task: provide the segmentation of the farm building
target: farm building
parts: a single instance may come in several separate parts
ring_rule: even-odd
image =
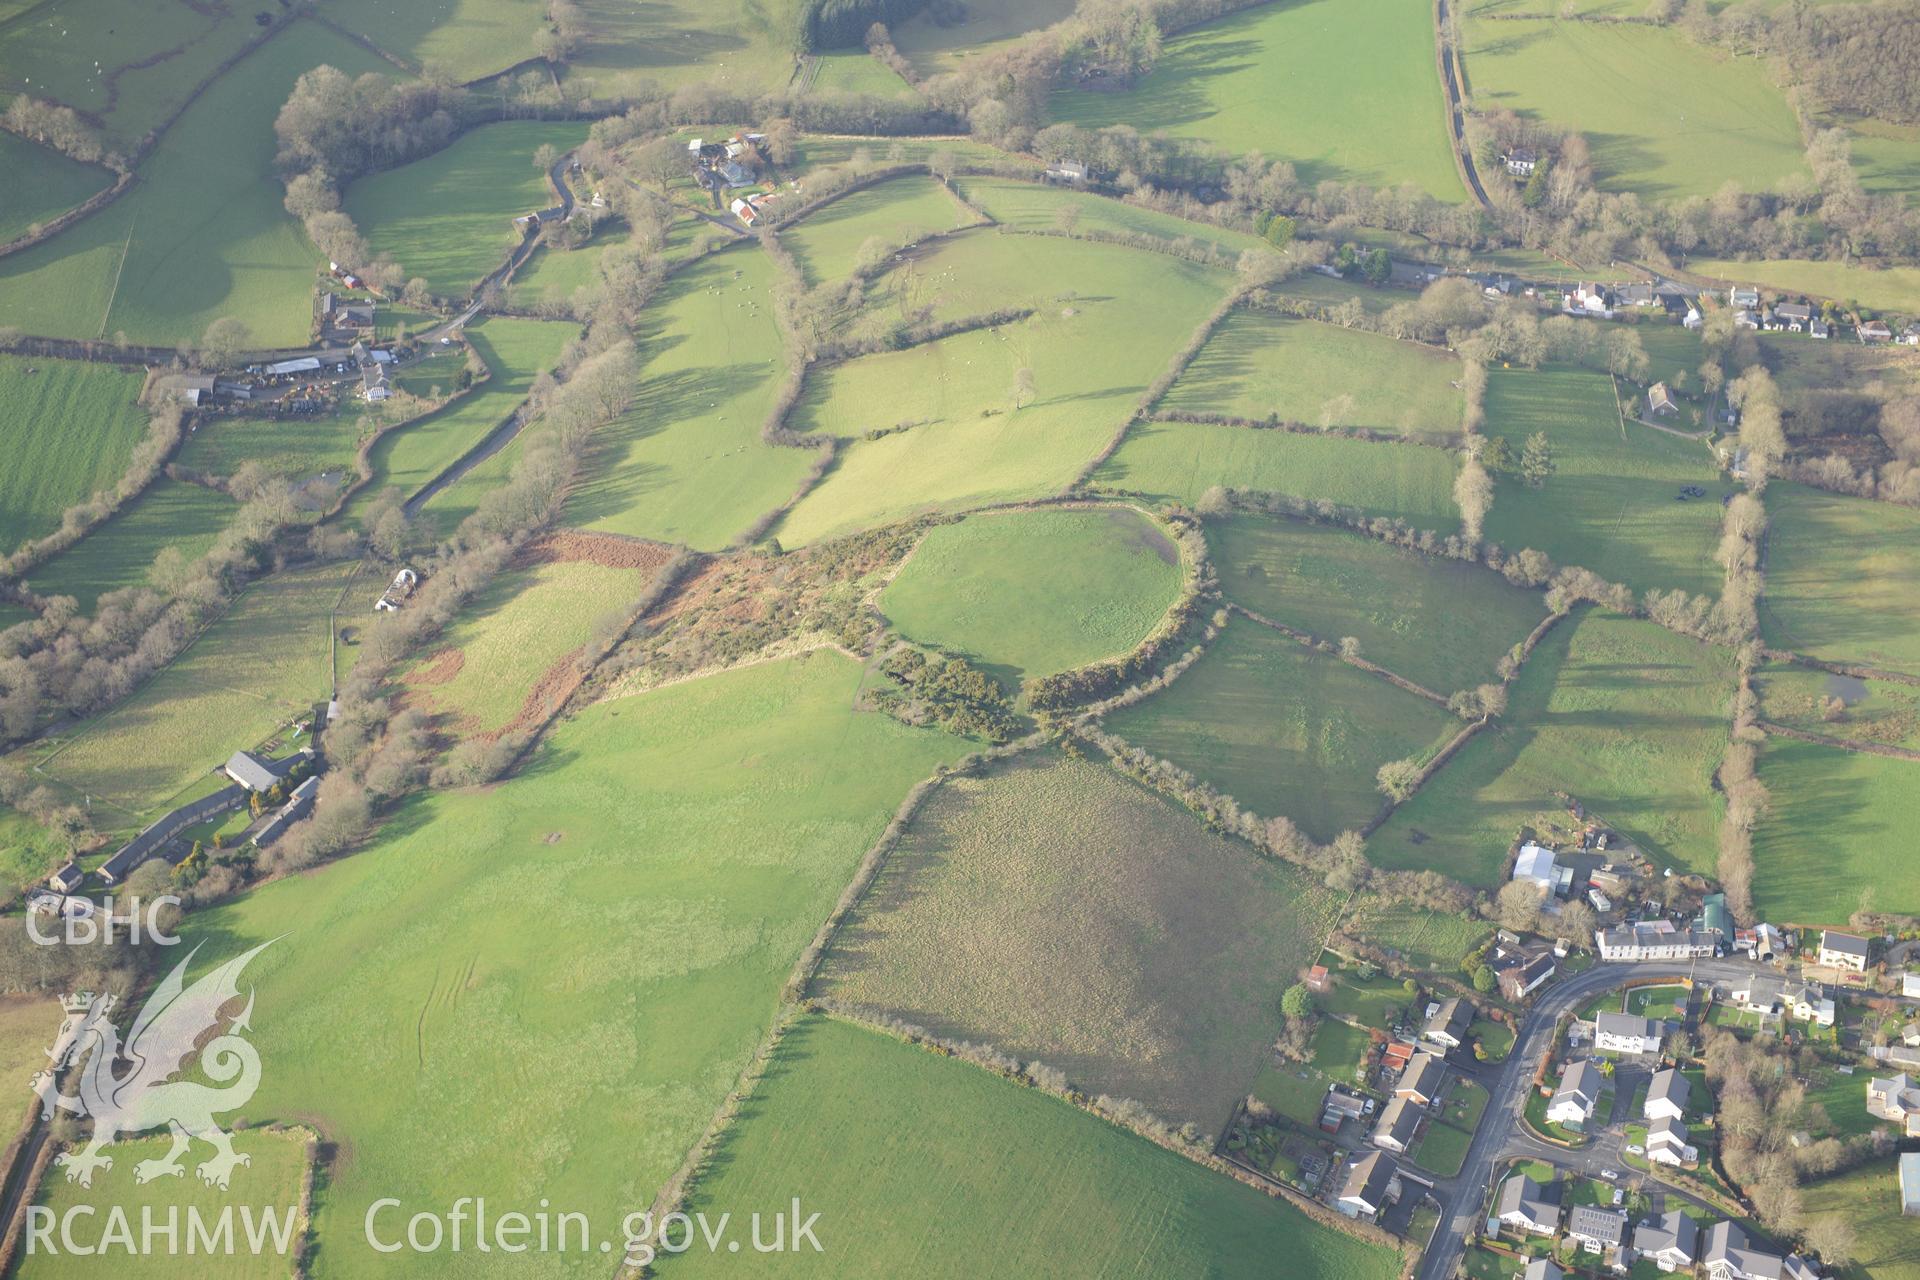
[[[402,567],[398,571],[387,589],[377,601],[374,607],[376,612],[388,612],[397,611],[401,604],[412,595],[418,583],[418,574],[410,567]]]
[[[84,882],[86,873],[76,861],[69,861],[49,877],[48,884],[56,891],[62,894],[71,894],[81,887]]]
[[[319,777],[309,777],[294,789],[285,804],[262,824],[252,837],[253,844],[259,848],[266,848],[276,841],[295,823],[306,816],[311,809],[319,786]]]
[[[1906,1153],[1901,1155],[1899,1162],[1899,1179],[1902,1213],[1909,1216],[1920,1215],[1920,1153]]]
[[[1674,401],[1665,382],[1656,382],[1648,389],[1648,416],[1672,415],[1678,412],[1678,406]]]

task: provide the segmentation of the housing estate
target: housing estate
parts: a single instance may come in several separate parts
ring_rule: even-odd
[[[1663,1039],[1662,1024],[1637,1015],[1609,1011],[1600,1013],[1595,1018],[1595,1046],[1599,1051],[1634,1055],[1658,1053]]]
[[[1395,1088],[1395,1098],[1407,1098],[1419,1106],[1428,1106],[1438,1098],[1445,1073],[1445,1065],[1442,1058],[1420,1051],[1409,1060]]]
[[[1373,1151],[1360,1156],[1350,1164],[1335,1207],[1350,1217],[1373,1221],[1381,1211],[1400,1199],[1401,1189],[1397,1162],[1384,1151]]]
[[[1616,1210],[1584,1205],[1575,1207],[1569,1217],[1567,1234],[1586,1252],[1607,1255],[1617,1252],[1626,1240],[1628,1220],[1625,1214]]]
[[[1650,1124],[1645,1148],[1648,1161],[1676,1167],[1698,1163],[1698,1152],[1696,1147],[1688,1143],[1688,1129],[1679,1119],[1663,1115]]]
[[[1474,1006],[1462,997],[1452,997],[1440,1003],[1431,1013],[1423,1026],[1422,1037],[1426,1040],[1449,1049],[1459,1048],[1466,1042],[1475,1014]]]
[[[1697,1262],[1699,1254],[1699,1229],[1694,1217],[1677,1210],[1671,1210],[1639,1225],[1634,1231],[1633,1246],[1638,1253],[1652,1260],[1662,1272],[1691,1270]]]
[[[1649,1088],[1643,1108],[1643,1117],[1649,1120],[1664,1118],[1683,1120],[1690,1100],[1691,1082],[1676,1068],[1666,1068],[1655,1073]]]
[[[1576,1130],[1582,1129],[1596,1108],[1602,1086],[1602,1077],[1592,1060],[1584,1059],[1567,1067],[1547,1108],[1546,1117],[1550,1122]]]
[[[1711,1280],[1815,1280],[1818,1271],[1798,1256],[1787,1256],[1753,1242],[1744,1228],[1735,1222],[1721,1221],[1707,1231],[1702,1248],[1702,1261]]]
[[[1559,1183],[1542,1184],[1525,1175],[1516,1173],[1509,1176],[1503,1185],[1496,1206],[1495,1216],[1502,1225],[1522,1234],[1552,1236],[1558,1231],[1560,1214]]]
[[[1418,1134],[1425,1111],[1406,1097],[1395,1097],[1387,1103],[1370,1137],[1372,1144],[1384,1150],[1403,1155],[1410,1147]]]

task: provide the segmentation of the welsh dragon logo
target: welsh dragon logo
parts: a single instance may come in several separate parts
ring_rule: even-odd
[[[111,1169],[113,1160],[102,1151],[121,1135],[134,1135],[165,1126],[172,1134],[172,1148],[161,1158],[140,1161],[135,1167],[136,1182],[184,1174],[182,1159],[195,1137],[212,1146],[215,1152],[195,1170],[201,1180],[225,1191],[235,1167],[250,1164],[250,1157],[233,1149],[230,1136],[213,1117],[240,1107],[253,1097],[262,1076],[258,1053],[240,1034],[250,1028],[254,994],[249,990],[244,1008],[221,1029],[221,1010],[239,996],[238,979],[243,969],[270,941],[229,961],[188,987],[183,980],[197,947],[160,983],[136,1017],[123,1043],[114,1024],[115,996],[82,994],[65,999],[66,1016],[55,1044],[47,1052],[51,1065],[34,1076],[30,1086],[41,1099],[43,1120],[52,1118],[56,1108],[92,1119],[93,1131],[83,1151],[61,1153],[56,1160],[69,1180],[89,1187],[96,1170]],[[196,1058],[201,1075],[225,1086],[219,1088],[177,1077]],[[74,1066],[78,1094],[62,1093],[57,1073]]]

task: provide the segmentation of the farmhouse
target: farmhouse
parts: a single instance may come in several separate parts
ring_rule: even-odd
[[[1671,415],[1678,412],[1678,407],[1673,400],[1665,382],[1657,382],[1648,389],[1648,411],[1650,416]]]
[[[295,823],[305,816],[311,810],[319,785],[319,777],[309,777],[295,788],[286,802],[255,831],[251,842],[258,848],[266,848],[275,842]]]
[[[86,873],[76,861],[70,861],[50,875],[48,882],[51,888],[61,894],[71,894],[78,890],[84,882]]]
[[[1584,1059],[1567,1067],[1546,1111],[1546,1118],[1551,1122],[1577,1131],[1582,1129],[1596,1108],[1602,1085],[1602,1076],[1592,1061]]]
[[[1690,928],[1682,930],[1665,920],[1655,920],[1596,931],[1596,945],[1602,960],[1616,962],[1677,959],[1714,956],[1719,949],[1719,938],[1714,934]]]
[[[1508,1177],[1502,1187],[1495,1215],[1502,1225],[1522,1234],[1550,1236],[1557,1232],[1560,1214],[1559,1183],[1542,1184],[1522,1174],[1517,1173]]]
[[[1395,1097],[1385,1107],[1369,1139],[1374,1146],[1403,1155],[1411,1145],[1419,1130],[1424,1116],[1423,1109],[1404,1097]]]
[[[1683,1119],[1690,1100],[1691,1082],[1676,1068],[1667,1068],[1656,1072],[1650,1085],[1643,1108],[1643,1117],[1649,1120],[1665,1118],[1675,1120]]]
[[[1632,1243],[1637,1252],[1653,1260],[1661,1271],[1691,1270],[1697,1261],[1699,1244],[1699,1228],[1694,1218],[1683,1212],[1672,1210],[1636,1226]]]
[[[1441,1058],[1423,1052],[1415,1055],[1408,1063],[1395,1087],[1395,1097],[1408,1099],[1419,1106],[1428,1106],[1438,1097],[1445,1073],[1445,1064]]]
[[[1073,160],[1063,160],[1046,168],[1044,176],[1048,181],[1067,185],[1082,186],[1088,182],[1088,169],[1083,163]]]
[[[1869,951],[1868,941],[1864,938],[1829,930],[1822,933],[1818,954],[1818,963],[1823,966],[1864,973],[1868,965]]]
[[[1597,1015],[1595,1022],[1595,1046],[1599,1051],[1627,1054],[1650,1054],[1658,1052],[1663,1038],[1663,1031],[1660,1024],[1640,1016],[1617,1012],[1602,1012]]]
[[[1625,1213],[1583,1204],[1574,1208],[1569,1218],[1567,1235],[1586,1252],[1606,1255],[1618,1250],[1626,1239],[1628,1220]]]
[[[1697,1163],[1698,1150],[1687,1142],[1688,1128],[1679,1121],[1670,1117],[1663,1117],[1650,1124],[1646,1145],[1646,1157],[1650,1161],[1677,1167]]]
[[[1538,153],[1529,148],[1516,147],[1506,153],[1503,158],[1506,169],[1512,175],[1518,177],[1529,177],[1534,173],[1538,163]]]
[[[1902,1214],[1911,1216],[1920,1215],[1920,1152],[1911,1152],[1900,1155],[1898,1169]]]
[[[362,397],[369,402],[385,401],[391,397],[391,389],[384,365],[373,363],[362,369]]]
[[[1422,1035],[1425,1040],[1452,1049],[1461,1047],[1465,1042],[1475,1015],[1474,1005],[1462,997],[1453,997],[1441,1003],[1431,1012],[1424,1025]]]
[[[1385,1208],[1399,1200],[1401,1192],[1397,1163],[1385,1151],[1373,1151],[1360,1156],[1350,1164],[1336,1206],[1346,1216],[1371,1221]]]
[[[1892,341],[1893,336],[1892,331],[1886,323],[1877,320],[1863,323],[1858,326],[1857,331],[1858,337],[1863,343]]]

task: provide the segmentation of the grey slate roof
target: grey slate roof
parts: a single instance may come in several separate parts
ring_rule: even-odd
[[[1396,1162],[1386,1152],[1375,1150],[1359,1158],[1350,1169],[1340,1196],[1341,1200],[1354,1199],[1377,1211],[1385,1202],[1388,1187],[1398,1170]]]
[[[1575,1208],[1570,1216],[1568,1230],[1570,1235],[1595,1241],[1608,1246],[1616,1246],[1624,1242],[1626,1237],[1627,1219],[1624,1213],[1594,1206],[1580,1206]]]
[[[1537,1258],[1530,1262],[1521,1274],[1521,1280],[1564,1280],[1565,1272],[1560,1266],[1549,1258]]]
[[[1649,1108],[1657,1101],[1664,1099],[1673,1103],[1683,1112],[1690,1103],[1691,1084],[1678,1069],[1668,1068],[1655,1073],[1646,1098],[1646,1104]]]
[[[1518,1214],[1528,1223],[1550,1228],[1557,1224],[1559,1212],[1556,1184],[1544,1185],[1522,1174],[1513,1174],[1508,1177],[1501,1190],[1495,1216],[1504,1220],[1511,1214]]]
[[[1594,1063],[1588,1058],[1567,1067],[1555,1092],[1554,1099],[1577,1094],[1589,1102],[1597,1100],[1601,1091],[1601,1077]]]
[[[1423,1099],[1431,1099],[1436,1096],[1444,1076],[1445,1066],[1443,1060],[1433,1055],[1422,1052],[1414,1055],[1402,1073],[1396,1091],[1416,1094]]]
[[[1430,1037],[1440,1033],[1446,1033],[1457,1039],[1463,1039],[1473,1020],[1474,1010],[1472,1004],[1461,997],[1452,997],[1439,1006],[1423,1027],[1423,1033]]]
[[[1779,1280],[1784,1272],[1784,1258],[1764,1248],[1754,1248],[1743,1226],[1730,1221],[1721,1221],[1708,1230],[1700,1260],[1708,1266],[1721,1265],[1731,1268],[1735,1273],[1756,1280]]]
[[[1633,1243],[1635,1249],[1644,1254],[1674,1253],[1686,1263],[1691,1266],[1698,1258],[1699,1230],[1697,1222],[1687,1214],[1674,1210],[1648,1220],[1635,1229]]]
[[[1617,1012],[1602,1012],[1596,1016],[1596,1033],[1621,1037],[1651,1037],[1657,1034],[1651,1021],[1641,1016]]]
[[[1868,941],[1864,938],[1837,932],[1827,931],[1822,933],[1821,944],[1822,949],[1866,959],[1869,954]]]
[[[253,791],[266,791],[279,781],[279,776],[272,769],[268,761],[247,751],[241,750],[233,753],[224,766],[225,772],[237,782]]]
[[[1421,1121],[1422,1111],[1404,1098],[1395,1098],[1389,1102],[1382,1113],[1374,1131],[1375,1136],[1390,1136],[1402,1146],[1410,1142]]]

